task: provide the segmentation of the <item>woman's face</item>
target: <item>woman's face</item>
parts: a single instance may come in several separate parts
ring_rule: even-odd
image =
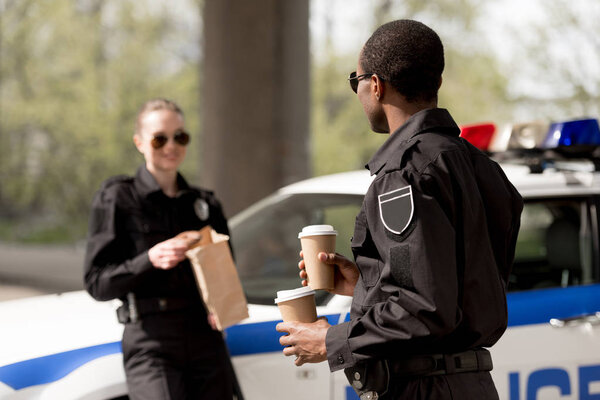
[[[147,167],[150,172],[172,172],[176,171],[186,155],[186,147],[178,143],[173,139],[175,135],[184,131],[184,122],[182,116],[174,111],[162,109],[144,113],[140,118],[139,123],[139,131],[134,137],[134,141],[138,150],[144,155]],[[159,136],[163,136],[168,139],[162,147],[158,148],[154,148],[151,143],[152,139]]]

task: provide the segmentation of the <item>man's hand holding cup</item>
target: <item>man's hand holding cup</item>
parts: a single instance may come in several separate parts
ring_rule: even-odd
[[[334,289],[328,291],[335,294],[351,296],[353,295],[354,289],[359,277],[359,271],[355,263],[343,256],[337,253],[331,253],[319,252],[317,256],[321,262],[334,266]],[[299,263],[298,266],[300,270],[299,275],[302,280],[302,286],[308,286],[308,275],[306,271],[306,264],[303,258]],[[304,258],[303,250],[300,253],[300,257]]]

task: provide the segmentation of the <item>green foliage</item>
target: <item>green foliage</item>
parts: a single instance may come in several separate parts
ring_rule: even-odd
[[[446,60],[446,67],[443,76],[443,82],[439,94],[438,106],[449,109],[458,124],[467,124],[487,121],[496,122],[509,120],[513,105],[508,99],[506,91],[507,79],[501,72],[495,59],[489,54],[470,53],[466,54],[450,48],[445,50]]]
[[[313,169],[315,175],[320,175],[357,169],[362,169],[374,152],[388,136],[372,133],[359,101],[356,96],[351,90],[346,79],[350,72],[356,68],[356,60],[349,57],[337,59],[332,57],[326,65],[314,68],[313,79],[313,94],[311,114],[313,135],[312,139]]]
[[[516,27],[507,30],[507,40],[517,42],[519,46],[512,61],[506,65],[506,74],[521,78],[510,82],[509,89],[522,114],[535,116],[539,119],[546,119],[552,121],[586,117],[597,117],[600,113],[600,38],[597,27],[600,20],[600,4],[594,0],[572,2],[567,0],[555,0],[550,2],[543,2],[544,6],[540,8],[540,15],[530,25],[526,35]]]
[[[194,134],[183,171],[191,182],[199,179],[200,41],[199,35],[201,0],[140,0],[6,0],[0,3],[0,234],[1,240],[71,240],[83,238],[91,199],[101,181],[112,175],[124,173],[133,174],[142,160],[132,142],[134,120],[139,106],[151,97],[166,97],[177,101],[186,112],[186,126]],[[394,18],[412,18],[423,21],[439,33],[445,43],[446,65],[438,105],[448,108],[459,124],[487,121],[501,122],[511,120],[520,113],[532,119],[574,117],[580,115],[597,115],[599,90],[597,67],[599,43],[594,35],[598,9],[573,8],[566,0],[544,3],[545,15],[526,38],[521,31],[506,31],[506,39],[519,44],[522,51],[511,65],[500,65],[491,48],[481,41],[480,22],[485,2],[481,0],[443,0],[432,2],[417,0],[372,0],[361,17],[372,29]],[[362,43],[357,42],[354,49],[342,54],[335,51],[331,37],[325,37],[329,52],[313,60],[311,75],[311,141],[313,172],[317,175],[362,168],[388,136],[372,132],[356,95],[351,91],[346,78],[355,67]],[[549,96],[536,96],[515,89],[514,75],[528,74]],[[566,58],[555,50],[570,49],[574,55]],[[352,8],[364,3],[347,1],[343,6]],[[328,24],[346,22],[329,17]],[[565,45],[565,40],[579,46]]]
[[[434,3],[417,0],[400,2],[388,0],[373,1],[372,10],[373,29],[399,15],[423,21],[438,31],[445,43],[446,66],[439,98],[439,107],[448,108],[459,124],[487,121],[501,121],[507,119],[511,109],[505,92],[506,80],[492,55],[483,51],[476,51],[465,45],[466,40],[455,40],[451,35],[447,39],[442,31],[454,29],[457,24],[466,34],[476,35],[471,26],[477,15],[477,0],[446,0]],[[355,169],[362,169],[388,136],[372,132],[356,95],[351,91],[346,79],[349,73],[356,68],[359,53],[363,43],[357,43],[353,54],[340,55],[331,50],[327,58],[319,60],[313,67],[313,94],[311,114],[312,119],[313,171],[318,175]],[[451,28],[437,21],[452,21]]]
[[[101,181],[114,174],[133,173],[142,160],[132,142],[134,118],[140,105],[150,97],[166,97],[175,100],[187,111],[186,121],[191,132],[198,131],[198,61],[185,59],[170,46],[174,33],[179,32],[181,41],[186,43],[185,32],[177,31],[178,20],[165,8],[150,12],[134,1],[87,1],[60,0],[44,1],[21,0],[6,3],[2,12],[1,62],[0,172],[0,218],[13,222],[13,229],[22,238],[45,237],[43,232],[53,232],[60,237],[74,239],[83,237],[91,199]],[[197,146],[191,146],[188,159],[195,163]],[[35,220],[36,229],[23,229],[23,225]],[[196,166],[185,165],[184,170],[197,170]]]

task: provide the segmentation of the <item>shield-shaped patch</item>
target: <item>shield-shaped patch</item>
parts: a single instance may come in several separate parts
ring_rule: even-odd
[[[414,207],[413,203],[412,190],[410,185],[382,194],[378,196],[379,202],[380,217],[386,229],[395,234],[401,234],[408,226],[412,219],[413,215]]]

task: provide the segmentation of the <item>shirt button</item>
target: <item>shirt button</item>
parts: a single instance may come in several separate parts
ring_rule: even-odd
[[[167,300],[164,298],[159,298],[159,303],[158,303],[160,311],[165,311],[167,307]]]
[[[339,355],[341,356],[338,356],[338,360],[339,364],[344,364],[344,360],[343,356]]]

